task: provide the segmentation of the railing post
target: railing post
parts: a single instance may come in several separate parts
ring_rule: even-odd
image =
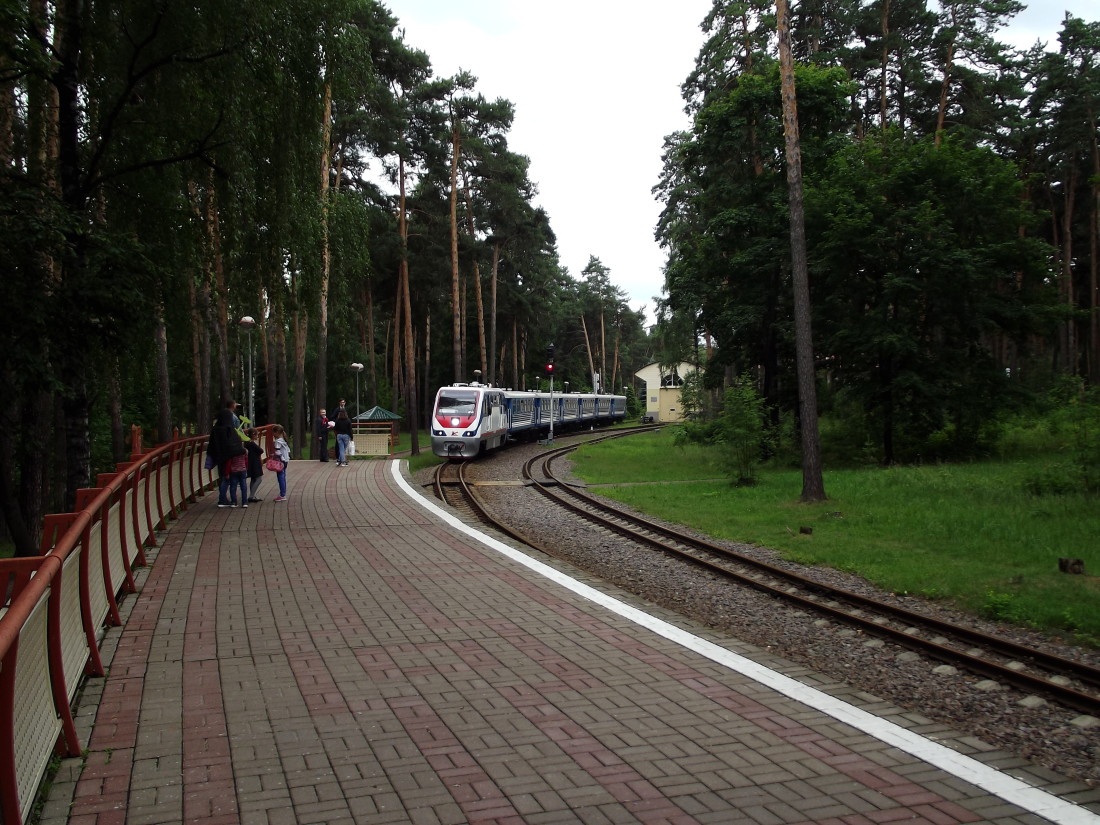
[[[140,425],[131,425],[131,451],[130,460],[134,461],[139,459],[143,452],[142,447],[142,431]]]

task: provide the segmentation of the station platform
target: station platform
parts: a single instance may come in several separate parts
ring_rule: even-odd
[[[76,713],[87,755],[62,762],[38,821],[43,825],[218,825],[563,823],[753,823],[757,825],[986,822],[1100,825],[1100,792],[1068,781],[936,724],[659,609],[552,559],[531,556],[457,518],[410,481],[403,461],[353,461],[350,465],[295,461],[288,466],[289,501],[273,502],[274,478],[266,480],[265,500],[246,509],[219,509],[208,494],[161,535],[138,579],[139,593],[124,600],[124,626],[109,630],[102,645],[108,676],[89,680]]]

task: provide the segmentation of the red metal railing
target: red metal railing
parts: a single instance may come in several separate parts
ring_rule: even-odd
[[[176,440],[142,453],[140,429],[133,428],[131,461],[96,479],[97,487],[78,491],[77,512],[46,516],[39,557],[0,560],[0,821],[6,825],[23,825],[53,754],[79,755],[81,747],[71,714],[71,704],[85,676],[105,674],[99,654],[99,633],[105,626],[122,624],[117,603],[121,595],[136,591],[132,569],[146,565],[144,548],[156,545],[156,534],[217,482],[216,473],[203,468],[208,435]],[[270,440],[269,427],[260,431]]]

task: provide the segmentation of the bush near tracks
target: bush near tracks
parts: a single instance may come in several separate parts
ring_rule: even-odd
[[[1081,644],[1100,646],[1100,508],[1095,496],[1065,482],[1074,457],[1057,452],[969,464],[825,470],[826,503],[800,503],[801,471],[789,469],[763,469],[755,487],[734,487],[713,462],[706,446],[677,446],[671,426],[657,433],[615,440],[580,449],[574,456],[576,476],[601,486],[594,491],[671,522],[684,524],[718,538],[767,547],[800,564],[828,566],[854,573],[889,591],[949,601],[980,616],[1053,631]],[[1086,575],[1069,575],[1059,571],[1059,558],[1082,558]]]

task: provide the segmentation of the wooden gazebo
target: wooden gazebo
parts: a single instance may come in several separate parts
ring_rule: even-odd
[[[378,406],[376,406],[353,417],[353,438],[356,455],[389,455],[398,442],[398,426],[401,416]]]

